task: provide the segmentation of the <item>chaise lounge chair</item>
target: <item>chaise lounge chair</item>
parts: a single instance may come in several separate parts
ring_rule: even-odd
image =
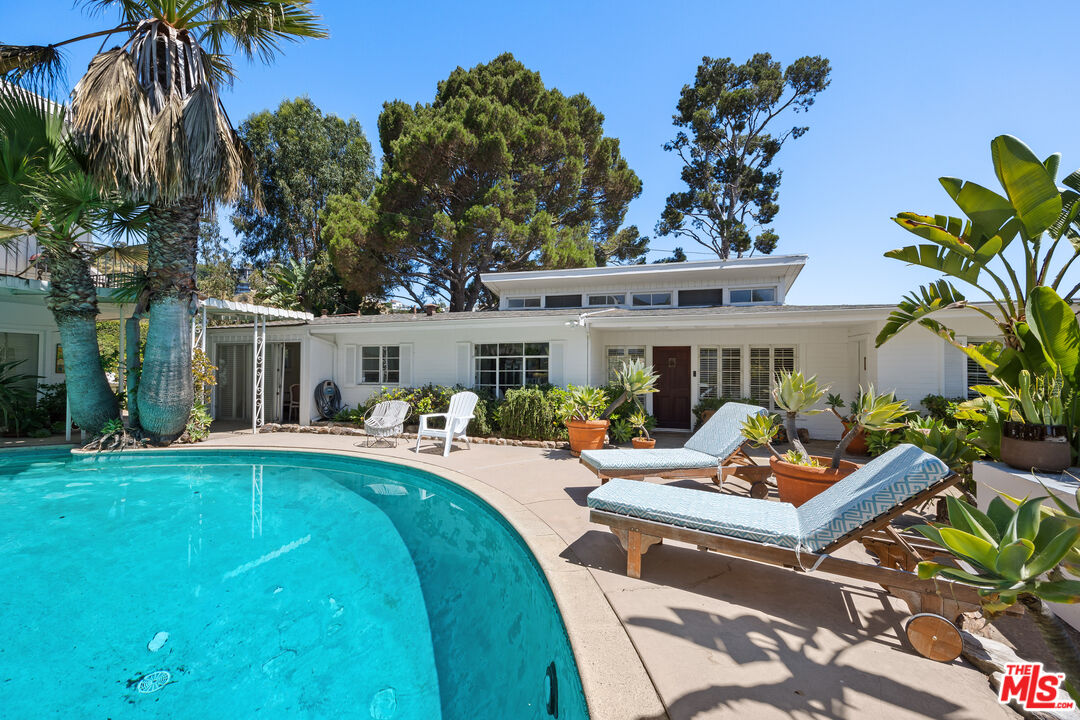
[[[731,402],[722,406],[681,448],[663,449],[620,449],[586,450],[581,453],[580,462],[590,468],[600,479],[602,485],[612,478],[634,479],[639,480],[649,476],[665,478],[709,478],[720,486],[723,474],[738,474],[761,483],[755,483],[754,495],[764,497],[767,491],[763,481],[769,472],[763,465],[758,477],[753,477],[758,467],[743,449],[746,440],[741,435],[741,425],[750,416],[767,412],[763,407]]]
[[[820,571],[880,584],[893,595],[905,601],[914,614],[906,627],[908,637],[919,654],[938,660],[956,659],[962,647],[962,637],[953,622],[962,612],[979,608],[979,598],[973,589],[943,580],[921,580],[913,571],[918,561],[941,555],[941,549],[921,539],[902,537],[890,524],[892,520],[958,482],[942,461],[907,443],[890,450],[799,507],[786,503],[723,494],[707,493],[684,488],[614,479],[589,494],[590,520],[610,527],[627,552],[627,575],[640,578],[642,554],[665,538],[696,545],[700,549],[805,571]],[[835,557],[831,553],[857,539],[879,560],[876,564]]]

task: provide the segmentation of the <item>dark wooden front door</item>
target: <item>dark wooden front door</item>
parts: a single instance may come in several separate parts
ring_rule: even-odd
[[[653,408],[658,428],[690,428],[691,418],[691,388],[690,347],[653,347],[653,367],[660,376],[658,392],[653,395]]]

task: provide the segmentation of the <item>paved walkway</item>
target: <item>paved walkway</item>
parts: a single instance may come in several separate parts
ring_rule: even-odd
[[[446,459],[430,444],[417,456],[403,443],[396,449],[355,448],[356,438],[334,435],[215,433],[203,447],[249,445],[346,451],[453,470],[508,495],[549,528],[562,566],[545,567],[549,574],[565,569],[584,597],[602,597],[590,587],[594,580],[632,643],[648,676],[635,667],[603,666],[592,669],[611,678],[640,675],[642,684],[650,679],[664,707],[643,687],[631,715],[604,712],[604,716],[678,720],[724,718],[869,718],[887,720],[910,718],[984,719],[1017,717],[997,702],[985,676],[962,661],[942,665],[915,655],[900,638],[908,610],[877,587],[820,574],[808,575],[702,552],[671,541],[650,550],[644,559],[644,579],[636,580],[625,577],[625,557],[611,533],[588,522],[586,497],[598,481],[566,451],[476,444],[470,451],[458,446]],[[571,635],[591,632],[590,627],[564,611]],[[681,481],[712,493],[705,483]],[[746,493],[736,481],[730,490]]]

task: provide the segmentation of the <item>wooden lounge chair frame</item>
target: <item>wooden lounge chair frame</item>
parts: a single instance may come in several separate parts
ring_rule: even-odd
[[[879,584],[891,595],[905,602],[913,615],[906,624],[906,633],[914,648],[925,657],[949,662],[959,656],[963,642],[955,622],[962,613],[979,609],[981,605],[977,592],[972,587],[941,579],[922,580],[913,571],[919,561],[943,556],[944,551],[928,541],[901,536],[891,525],[892,521],[959,482],[960,476],[952,474],[834,541],[818,553],[798,552],[794,549],[592,509],[589,520],[609,527],[627,553],[627,576],[640,579],[642,558],[649,548],[666,538],[696,545],[698,549],[803,571],[813,570]],[[830,553],[854,541],[858,541],[880,561],[873,564],[835,557]]]

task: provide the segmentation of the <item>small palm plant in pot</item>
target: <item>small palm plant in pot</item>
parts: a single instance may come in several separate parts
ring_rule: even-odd
[[[777,416],[762,415],[750,418],[742,424],[742,435],[755,446],[767,448],[771,454],[770,465],[776,480],[781,500],[799,506],[859,468],[858,464],[841,459],[857,432],[871,430],[893,430],[904,426],[903,418],[910,413],[909,408],[892,393],[875,393],[873,386],[860,394],[858,402],[853,405],[852,426],[843,435],[831,457],[810,455],[798,437],[796,422],[798,415],[812,415],[823,412],[815,406],[826,396],[829,387],[819,385],[815,375],[807,378],[797,371],[778,373],[773,393],[774,403],[783,414],[783,424],[792,449],[782,455],[772,445],[780,428]]]
[[[829,410],[841,423],[845,434],[855,425],[854,415],[861,398],[861,395],[850,403],[846,403],[840,395],[829,393],[826,399],[826,404]],[[868,441],[865,431],[858,431],[852,438],[847,449],[848,454],[857,455],[868,455]],[[842,415],[838,408],[842,408],[847,404],[849,412]]]
[[[649,435],[648,428],[651,418],[640,408],[628,417],[628,422],[639,433],[631,441],[634,449],[650,449],[655,447],[656,440]]]

